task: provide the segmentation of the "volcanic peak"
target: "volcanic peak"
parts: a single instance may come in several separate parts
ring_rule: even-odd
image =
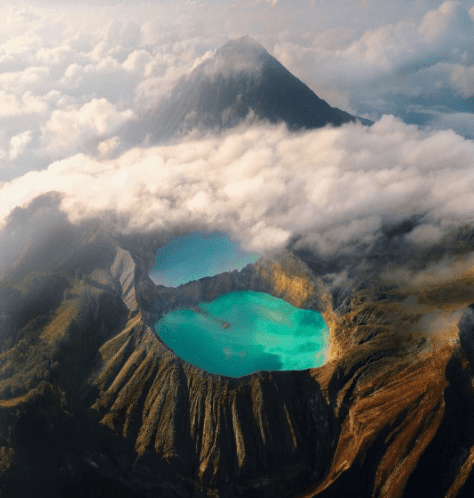
[[[192,130],[221,130],[233,127],[252,116],[256,119],[273,123],[285,122],[290,130],[309,129],[322,127],[328,124],[338,126],[344,123],[357,120],[354,116],[331,106],[319,97],[306,85],[292,74],[257,42],[247,36],[230,41],[216,51],[214,55],[197,66],[188,76],[181,79],[173,89],[170,97],[157,106],[146,122],[147,133],[157,141],[189,133]]]

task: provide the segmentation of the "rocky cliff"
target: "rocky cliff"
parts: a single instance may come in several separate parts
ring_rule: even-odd
[[[461,324],[461,340],[433,342],[413,326],[430,307],[448,306],[462,308],[473,294],[467,291],[442,298],[424,293],[424,303],[409,307],[402,291],[382,293],[356,292],[334,311],[330,291],[302,260],[289,253],[253,264],[240,271],[202,279],[174,289],[154,285],[147,275],[157,247],[153,237],[118,237],[92,225],[85,227],[68,227],[56,236],[54,261],[49,260],[44,246],[20,254],[3,277],[1,289],[0,380],[0,488],[2,497],[86,496],[169,497],[250,497],[471,496],[474,490],[471,468],[474,463],[472,340],[472,322],[466,314]],[[208,300],[234,290],[265,291],[296,306],[320,310],[329,324],[331,337],[330,362],[317,369],[294,372],[262,372],[236,379],[212,375],[182,361],[161,342],[152,329],[153,322],[167,310]],[[34,258],[46,258],[47,264],[30,266]]]

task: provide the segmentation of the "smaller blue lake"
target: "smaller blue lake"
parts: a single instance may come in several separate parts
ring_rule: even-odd
[[[190,309],[176,309],[164,315],[155,325],[156,332],[166,345],[184,360],[208,372],[233,377],[238,377],[259,371],[300,370],[321,366],[326,362],[328,346],[328,328],[321,314],[315,311],[298,309],[283,300],[261,292],[243,291],[226,294],[209,303],[202,303]]]
[[[229,240],[224,234],[217,232],[209,234],[198,232],[192,232],[185,235],[174,238],[166,245],[158,249],[153,267],[150,272],[151,279],[157,284],[173,287],[208,276],[213,276],[228,271],[239,270],[248,264],[256,261],[260,255],[244,252],[236,243]]]

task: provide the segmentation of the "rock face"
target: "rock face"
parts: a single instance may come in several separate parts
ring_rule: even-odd
[[[272,123],[285,122],[291,130],[316,128],[331,124],[337,126],[357,119],[353,115],[331,106],[319,97],[306,85],[294,76],[259,44],[248,36],[229,42],[218,50],[214,56],[204,61],[186,77],[180,80],[166,99],[144,119],[141,127],[143,134],[148,134],[148,140],[157,141],[187,133],[194,129],[203,130],[220,130],[233,127],[246,119],[266,120]],[[140,133],[140,129],[130,130],[134,134]]]
[[[321,280],[300,260],[288,252],[271,261],[261,260],[239,272],[227,273],[171,289],[154,285],[147,276],[156,248],[151,238],[118,238],[95,227],[68,227],[64,240],[71,241],[44,271],[30,271],[33,254],[20,254],[12,273],[4,275],[1,288],[0,383],[0,489],[3,497],[115,496],[122,497],[249,497],[472,496],[474,485],[471,470],[474,463],[472,340],[472,320],[465,318],[461,328],[461,342],[446,343],[439,349],[429,349],[425,338],[414,333],[399,334],[401,306],[396,297],[357,293],[338,310],[332,310],[330,295]],[[162,313],[177,306],[194,304],[238,289],[264,291],[300,307],[320,310],[329,324],[332,343],[331,362],[317,369],[293,372],[262,372],[236,379],[209,374],[177,358],[157,337],[151,325]]]

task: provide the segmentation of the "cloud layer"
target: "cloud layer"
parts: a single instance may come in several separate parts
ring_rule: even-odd
[[[474,215],[474,143],[450,131],[421,131],[390,116],[385,116],[370,128],[355,124],[294,134],[282,126],[264,126],[242,127],[223,134],[168,146],[132,149],[115,159],[98,159],[80,154],[53,163],[44,171],[29,173],[1,187],[2,209],[1,215],[4,220],[16,205],[26,205],[39,195],[54,190],[62,195],[62,206],[73,222],[105,215],[123,232],[176,231],[183,227],[197,227],[211,231],[224,231],[241,242],[246,249],[260,251],[280,248],[296,237],[300,238],[299,246],[308,245],[322,255],[346,250],[355,243],[373,237],[385,225],[418,216],[423,218],[406,237],[410,243],[423,246],[439,241],[450,227],[470,223]]]
[[[354,112],[365,112],[377,119],[384,113],[404,114],[403,98],[413,103],[423,98],[424,108],[444,107],[446,111],[468,109],[468,103],[463,102],[472,95],[471,75],[474,54],[471,41],[474,35],[474,25],[471,12],[462,2],[445,1],[436,8],[426,11],[419,21],[409,17],[394,23],[387,23],[367,30],[355,38],[353,30],[343,27],[313,35],[304,45],[299,41],[285,41],[276,43],[273,50],[276,57],[291,70],[303,77],[320,96]],[[456,97],[456,103],[449,102]]]
[[[8,2],[2,4],[0,64],[0,181],[7,181],[32,169],[42,169],[55,160],[82,152],[98,157],[124,150],[130,146],[119,130],[130,129],[121,125],[138,121],[169,93],[175,82],[231,38],[248,34],[253,36],[294,73],[331,104],[353,113],[377,119],[390,112],[412,121],[427,122],[434,128],[453,128],[459,133],[472,138],[472,88],[474,23],[472,6],[457,1],[384,2],[383,10],[376,2],[349,3],[341,0],[332,3],[305,1],[297,9],[289,1],[269,2],[246,0],[239,2],[195,1],[162,2],[158,5],[110,6],[108,1],[97,7],[66,2],[63,7],[45,4],[18,7]]]

